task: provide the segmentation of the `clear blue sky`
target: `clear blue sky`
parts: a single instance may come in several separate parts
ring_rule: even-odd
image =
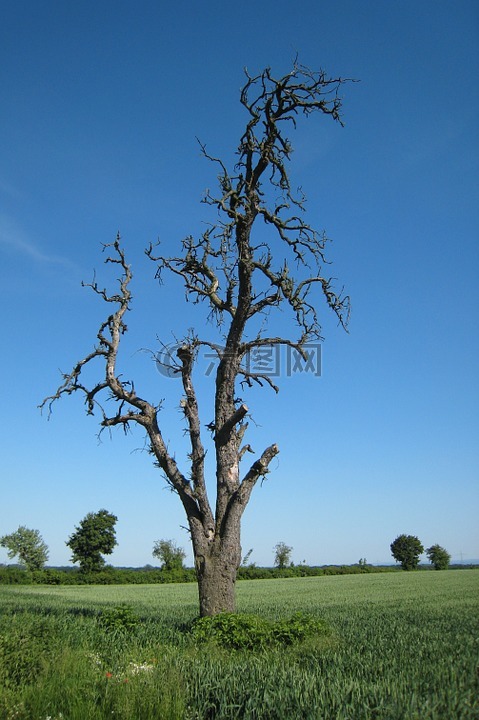
[[[84,415],[80,397],[63,399],[48,422],[36,405],[59,385],[58,369],[67,370],[92,347],[105,308],[79,282],[91,280],[94,267],[103,283],[109,279],[99,248],[120,230],[134,271],[134,302],[122,366],[139,391],[153,400],[164,398],[163,431],[181,461],[185,447],[178,410],[178,381],[162,377],[142,348],[157,349],[157,335],[167,342],[192,325],[210,332],[200,317],[182,304],[182,293],[175,281],[159,288],[142,249],[158,237],[172,253],[186,234],[200,234],[209,215],[200,198],[215,183],[216,169],[200,156],[196,135],[217,155],[231,158],[246,119],[238,100],[245,65],[254,73],[269,64],[278,75],[289,71],[296,52],[309,67],[362,81],[344,88],[344,130],[326,118],[310,117],[291,137],[295,149],[290,172],[308,195],[308,222],[329,233],[332,273],[351,295],[353,310],[349,335],[341,331],[322,308],[324,334],[322,378],[305,373],[282,378],[279,397],[267,390],[246,397],[255,421],[248,440],[257,453],[276,441],[281,451],[266,482],[257,487],[243,522],[243,547],[258,564],[272,564],[274,546],[280,539],[293,547],[293,561],[314,564],[390,561],[389,543],[400,533],[418,534],[425,547],[438,542],[450,551],[454,560],[479,557],[478,276],[479,262],[478,141],[479,7],[476,2],[271,0],[230,4],[222,2],[31,2],[4,3],[0,28],[0,267],[3,302],[0,535],[15,530],[20,524],[39,529],[49,546],[51,565],[70,561],[65,541],[86,513],[105,507],[119,516],[113,564],[141,566],[152,561],[153,540],[172,537],[191,554],[180,503],[151,464],[139,433],[125,438],[121,431],[97,443],[97,423]],[[205,424],[212,419],[208,380],[198,373]]]

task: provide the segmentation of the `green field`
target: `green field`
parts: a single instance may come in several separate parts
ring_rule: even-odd
[[[367,720],[479,718],[479,570],[452,570],[440,572],[406,572],[239,582],[237,587],[238,611],[274,620],[288,617],[299,610],[325,621],[329,629],[324,634],[294,645],[254,650],[231,650],[196,642],[189,631],[197,612],[196,585],[112,586],[0,586],[0,720],[82,720],[112,718],[136,720],[225,718]],[[123,627],[108,622],[108,609],[126,605],[138,623]]]

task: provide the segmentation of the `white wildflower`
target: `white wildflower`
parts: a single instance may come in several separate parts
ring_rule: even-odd
[[[95,665],[100,666],[102,665],[102,661],[100,657],[97,653],[92,652],[88,652],[90,653],[87,653],[87,656]],[[62,716],[60,715],[58,720],[62,720]]]
[[[142,672],[150,672],[154,669],[154,665],[147,663],[138,663],[130,662],[128,666],[132,675],[138,674]]]

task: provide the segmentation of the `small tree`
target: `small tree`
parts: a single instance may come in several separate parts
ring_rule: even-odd
[[[187,555],[182,548],[176,546],[175,542],[172,540],[163,540],[165,539],[155,541],[152,553],[152,555],[161,561],[163,570],[179,570],[183,569],[183,561]]]
[[[88,513],[66,543],[72,550],[72,561],[80,563],[81,572],[91,572],[100,570],[105,564],[102,554],[111,554],[117,544],[114,526],[118,518],[103,508],[96,513]]]
[[[47,545],[43,540],[38,530],[30,529],[24,526],[20,526],[15,532],[0,538],[0,545],[8,549],[8,558],[18,557],[21,563],[25,565],[28,570],[37,570],[42,569],[49,556]]]
[[[248,563],[253,552],[253,548],[250,548],[243,558],[241,564],[242,567],[246,567],[250,564],[251,567],[255,563]]]
[[[448,569],[451,558],[450,554],[442,547],[437,544],[427,548],[426,553],[435,570],[443,570]]]
[[[283,542],[278,542],[274,548],[275,552],[275,556],[274,565],[280,569],[284,569],[286,567],[290,564],[290,556],[293,548],[288,546]]]
[[[396,561],[401,563],[402,568],[405,570],[412,570],[417,568],[419,561],[419,556],[424,552],[424,548],[419,539],[415,536],[403,534],[396,538],[390,546],[392,555]]]

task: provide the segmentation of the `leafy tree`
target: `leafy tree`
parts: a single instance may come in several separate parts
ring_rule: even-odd
[[[88,513],[66,543],[72,551],[72,562],[79,562],[81,572],[92,572],[100,570],[105,564],[102,554],[111,554],[117,544],[116,539],[115,524],[118,518],[103,508],[95,513]]]
[[[182,548],[177,547],[173,540],[160,540],[155,541],[152,553],[154,557],[158,558],[162,564],[162,569],[167,570],[179,570],[183,568],[183,561],[187,555]]]
[[[136,423],[144,430],[153,460],[183,504],[191,535],[198,585],[201,616],[235,609],[235,580],[241,560],[240,521],[257,481],[265,476],[280,448],[273,442],[248,466],[241,466],[252,447],[244,443],[249,410],[238,389],[265,385],[279,391],[268,372],[247,361],[257,353],[284,346],[302,363],[308,361],[308,343],[322,338],[317,306],[321,298],[345,328],[349,318],[349,297],[334,289],[330,275],[322,272],[328,239],[325,233],[317,231],[304,221],[304,196],[292,190],[287,165],[293,149],[285,131],[295,128],[300,116],[322,115],[342,124],[340,89],[345,80],[314,72],[296,62],[291,72],[277,80],[268,67],[255,77],[248,73],[239,98],[248,118],[240,139],[232,169],[201,146],[205,158],[212,162],[218,173],[219,189],[214,193],[207,191],[203,202],[215,210],[213,221],[198,239],[188,236],[175,256],[162,255],[151,245],[146,252],[155,265],[162,285],[165,274],[179,279],[184,284],[187,301],[205,304],[211,323],[201,322],[201,336],[192,329],[182,338],[172,362],[184,395],[179,400],[191,447],[185,469],[166,443],[161,427],[161,405],[142,396],[139,382],[127,379],[118,360],[121,340],[127,330],[125,315],[130,310],[132,271],[118,237],[108,246],[106,262],[119,270],[118,288],[110,292],[93,282],[87,285],[108,305],[108,313],[97,334],[97,346],[74,365],[54,395],[44,399],[42,407],[77,391],[84,395],[87,414],[100,413],[102,428],[123,427]],[[215,354],[214,418],[207,423],[200,421],[193,370],[200,350]],[[206,442],[212,443],[216,466],[215,508],[210,504],[205,471]],[[284,335],[268,334],[267,318],[278,312]],[[82,372],[100,362],[96,384],[90,384]],[[211,441],[204,437],[204,426],[211,432]],[[295,278],[290,270],[291,265],[298,269]]]
[[[435,570],[444,570],[448,568],[450,563],[451,557],[450,555],[444,548],[437,544],[427,548],[426,553]]]
[[[396,538],[390,546],[392,555],[397,562],[399,562],[404,570],[413,570],[417,568],[419,561],[419,556],[424,552],[424,548],[419,539],[415,536],[403,534]]]
[[[290,563],[290,558],[293,548],[288,546],[284,542],[280,542],[276,544],[275,549],[275,554],[274,565],[280,569],[286,568]]]
[[[43,568],[49,556],[47,545],[43,540],[38,530],[30,529],[24,526],[20,526],[15,532],[0,538],[0,545],[8,549],[8,558],[18,557],[21,563],[25,565],[28,570],[38,570]]]

